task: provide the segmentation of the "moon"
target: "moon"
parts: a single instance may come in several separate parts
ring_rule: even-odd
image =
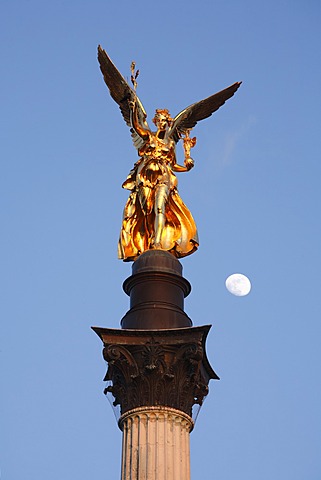
[[[226,280],[225,284],[228,291],[232,294],[236,296],[245,296],[249,294],[251,290],[251,283],[249,279],[244,275],[239,273],[235,273],[235,274],[230,275]]]

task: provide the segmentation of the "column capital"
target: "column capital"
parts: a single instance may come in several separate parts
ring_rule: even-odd
[[[103,357],[108,363],[108,369],[104,380],[111,381],[111,385],[106,389],[106,393],[111,392],[114,397],[114,405],[120,405],[122,415],[130,410],[140,407],[162,406],[177,409],[191,417],[193,404],[202,405],[204,399],[208,392],[208,386],[209,380],[219,378],[210,365],[206,355],[205,342],[210,326],[206,326],[161,330],[110,329],[93,327],[94,331],[99,335],[104,344]]]

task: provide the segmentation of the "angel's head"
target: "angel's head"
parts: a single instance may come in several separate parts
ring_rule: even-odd
[[[154,117],[152,121],[156,125],[159,130],[164,130],[171,125],[173,120],[168,110],[166,109],[157,109]]]

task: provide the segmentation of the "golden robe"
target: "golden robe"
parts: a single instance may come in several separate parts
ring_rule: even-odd
[[[209,117],[221,107],[227,100],[233,96],[242,83],[237,82],[227,88],[189,106],[172,118],[167,109],[156,109],[153,122],[157,129],[156,133],[151,131],[147,122],[147,114],[136,92],[138,72],[133,61],[131,67],[131,81],[133,89],[128,83],[115,66],[105,51],[99,45],[98,50],[98,59],[103,76],[112,98],[118,105],[126,124],[130,129],[134,145],[138,152],[140,158],[122,186],[131,192],[124,211],[119,243],[119,258],[126,260],[134,260],[143,252],[152,248],[165,250],[180,258],[190,254],[198,248],[197,230],[192,216],[178,194],[175,172],[187,172],[195,165],[190,155],[190,149],[194,147],[197,138],[190,138],[190,132],[198,122]],[[176,163],[175,146],[182,139],[185,155],[184,166]]]
[[[177,189],[177,179],[171,168],[175,162],[175,156],[173,142],[159,139],[153,134],[152,141],[147,142],[139,151],[141,157],[129,174],[122,187],[131,191],[130,195],[124,209],[123,218],[118,247],[118,258],[128,261],[134,260],[144,251],[154,248],[155,228],[155,210],[160,199],[164,204],[165,223],[161,233],[161,245],[156,247],[168,251],[179,258],[193,253],[198,248],[198,238],[197,229],[193,217],[179,195]]]

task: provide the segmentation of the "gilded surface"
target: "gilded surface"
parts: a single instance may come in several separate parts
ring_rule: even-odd
[[[150,249],[160,249],[168,251],[179,258],[193,253],[198,248],[198,239],[197,230],[193,217],[178,193],[176,172],[188,172],[195,164],[189,153],[196,143],[196,137],[190,138],[190,132],[197,122],[208,117],[234,95],[240,85],[240,81],[207,98],[188,107],[172,119],[167,109],[157,109],[153,120],[157,131],[151,131],[146,120],[147,116],[142,104],[136,94],[138,71],[135,71],[135,62],[131,66],[131,80],[134,88],[130,87],[111,61],[106,52],[99,45],[98,50],[98,58],[103,76],[112,97],[118,104],[125,121],[130,128],[134,145],[137,150],[139,158],[122,186],[130,192],[124,211],[118,247],[119,258],[127,261],[134,260],[143,252]],[[177,164],[175,149],[177,142],[183,139],[184,165]]]

